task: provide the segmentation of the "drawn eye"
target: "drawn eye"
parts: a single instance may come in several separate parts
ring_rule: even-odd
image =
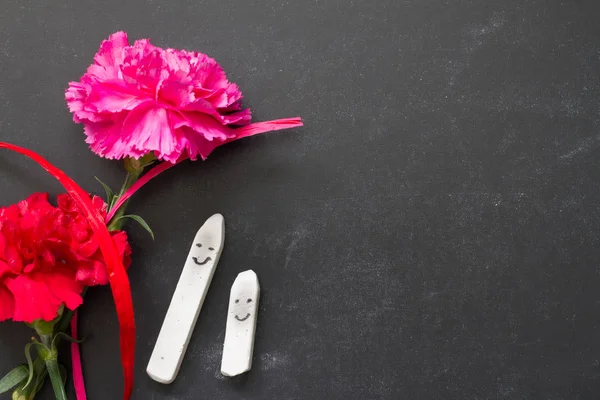
[[[248,300],[247,298],[247,303],[251,303],[252,301],[253,300],[249,298]]]
[[[202,244],[198,243],[195,245],[200,248],[202,247]]]
[[[239,303],[239,299],[236,299],[235,302],[236,304]]]
[[[212,251],[215,249],[212,247],[207,248],[211,251]]]

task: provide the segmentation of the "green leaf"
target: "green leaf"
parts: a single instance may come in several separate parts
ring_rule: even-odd
[[[94,178],[100,183],[100,184],[103,188],[106,194],[108,207],[109,211],[111,209],[115,199],[115,195],[113,191],[108,185],[103,182],[97,177]]]
[[[47,377],[48,373],[47,368],[46,370],[45,364],[41,364],[43,365],[43,370],[39,373],[36,376],[35,388],[33,392],[34,393],[38,393],[42,388],[45,382],[45,378]],[[38,359],[37,358],[36,363]]]
[[[13,369],[6,374],[0,381],[0,394],[4,393],[12,389],[27,378],[29,374],[27,367],[23,365],[19,365],[19,366]]]
[[[58,342],[57,338],[58,339],[63,338],[73,343],[83,343],[85,339],[83,339],[77,340],[67,334],[63,332],[60,332],[56,334],[53,340],[53,346],[56,346]]]
[[[28,366],[28,377],[27,381],[23,387],[26,388],[31,382],[33,378],[34,372],[34,368],[30,352],[32,344],[34,343],[30,343],[25,346],[25,355],[27,360]]]
[[[134,220],[140,224],[151,236],[154,241],[154,236],[153,232],[149,226],[143,218],[137,215],[124,215],[116,219],[116,221],[126,218],[129,218]]]

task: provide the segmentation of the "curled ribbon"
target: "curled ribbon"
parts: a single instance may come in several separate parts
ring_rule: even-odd
[[[72,197],[89,222],[104,258],[107,269],[120,327],[120,339],[121,359],[124,376],[124,399],[128,400],[131,396],[133,387],[134,371],[135,331],[134,312],[129,280],[120,256],[103,219],[99,211],[94,207],[88,193],[86,192],[61,170],[54,166],[40,155],[30,150],[4,142],[0,142],[0,149],[5,148],[28,157],[37,163],[58,181]]]

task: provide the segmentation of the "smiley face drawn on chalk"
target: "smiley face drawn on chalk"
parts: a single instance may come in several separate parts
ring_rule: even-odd
[[[201,252],[200,253],[205,253],[204,259],[201,254],[197,256],[192,257],[194,263],[201,266],[206,264],[214,258],[210,255],[214,256],[215,248],[211,246],[207,247],[205,247],[200,243],[196,243],[195,246],[200,249],[204,249],[199,251]],[[199,260],[203,258],[203,262]]]
[[[232,307],[233,313],[235,319],[241,322],[246,321],[251,315],[250,311],[254,308],[253,299],[248,297],[249,298],[236,298]]]
[[[232,286],[230,293],[221,369],[221,373],[226,376],[236,376],[251,369],[257,318],[259,310],[260,287],[256,273],[250,269],[238,274]]]

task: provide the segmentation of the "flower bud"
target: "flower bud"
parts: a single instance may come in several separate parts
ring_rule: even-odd
[[[22,392],[22,388],[20,388],[13,391],[12,396],[12,400],[33,400],[35,395],[35,393],[29,393],[31,394],[24,393]]]
[[[149,153],[139,158],[127,157],[124,160],[124,165],[127,172],[137,174],[141,174],[145,167],[153,163],[157,159],[153,153]]]

